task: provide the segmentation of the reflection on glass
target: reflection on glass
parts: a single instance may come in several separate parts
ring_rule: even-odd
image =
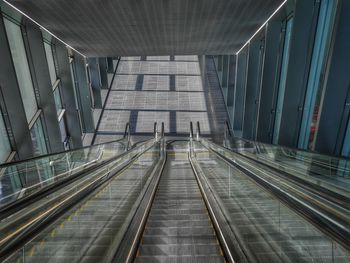
[[[81,101],[80,101],[78,92],[79,92],[76,85],[76,81],[77,81],[75,69],[74,63],[73,60],[70,64],[70,69],[73,86],[74,98],[75,102],[75,106],[78,113],[79,122],[80,126],[79,126],[82,133],[85,133],[84,125],[82,115],[80,110],[81,108]]]
[[[60,94],[59,87],[58,87],[54,90],[53,95],[54,93],[54,98],[57,114],[58,115],[59,115],[62,109],[62,104]]]
[[[284,100],[285,90],[287,75],[288,66],[291,37],[293,24],[293,17],[291,17],[287,22],[285,35],[285,39],[283,53],[282,63],[281,68],[280,79],[279,83],[276,110],[274,129],[273,136],[273,143],[276,144],[278,143],[280,127],[282,115],[283,104]]]
[[[214,195],[232,231],[239,242],[239,246],[248,262],[345,262],[350,261],[350,252],[333,239],[322,232],[307,220],[302,217],[287,206],[273,195],[258,184],[247,175],[235,167],[228,164],[209,151],[199,143],[195,143],[195,159],[198,161],[210,190]]]
[[[26,115],[28,123],[32,119],[37,110],[37,105],[36,101],[29,67],[28,63],[20,26],[16,24],[5,18],[4,17],[4,22],[11,51],[13,61],[19,86]]]
[[[245,140],[239,138],[231,137],[228,141],[227,147],[247,157],[252,158],[286,173],[290,175],[325,188],[330,191],[332,191],[345,196],[350,197],[350,159],[331,156],[280,146]]]
[[[46,229],[40,233],[9,259],[9,262],[35,262],[39,259],[44,262],[63,261],[72,260],[78,262],[88,261],[93,253],[93,262],[107,262],[115,252],[114,248],[118,247],[143,197],[152,178],[152,170],[158,162],[160,157],[160,145],[152,140],[147,143],[135,148],[119,159],[107,164],[99,169],[91,172],[89,175],[75,181],[68,188],[58,189],[59,195],[55,192],[45,197],[45,201],[39,201],[34,204],[39,211],[38,217],[42,216],[42,211],[49,213],[51,208],[47,206],[47,202],[56,203],[60,200],[69,198],[95,181],[108,176],[110,180],[93,191],[76,205],[69,209]],[[115,172],[126,162],[131,158],[135,158],[129,168],[115,176]],[[22,223],[20,215],[16,220]],[[7,235],[14,230],[7,230]],[[138,155],[146,151],[146,154]]]
[[[44,41],[44,46],[46,55],[46,59],[47,59],[49,71],[51,82],[52,86],[54,84],[57,78],[56,73],[53,56],[52,50],[52,46],[49,44],[45,42]]]
[[[9,155],[11,151],[10,143],[9,142],[7,133],[5,125],[3,119],[1,111],[0,112],[0,163],[4,162],[6,160]]]
[[[63,118],[59,121],[59,125],[61,136],[61,141],[64,142],[66,141],[67,137],[67,131],[66,129],[64,115]]]
[[[32,139],[34,151],[34,155],[37,156],[47,154],[47,151],[45,138],[43,130],[42,123],[40,117],[39,117],[31,129],[31,131],[30,131]]]
[[[28,195],[54,183],[80,172],[84,169],[96,164],[113,158],[125,152],[127,143],[127,138],[123,138],[123,139],[116,141],[61,153],[35,158],[35,159],[13,164],[5,164],[0,166],[0,170],[3,174],[0,178],[1,191],[0,192],[0,206],[10,203]],[[41,134],[40,129],[37,133]]]

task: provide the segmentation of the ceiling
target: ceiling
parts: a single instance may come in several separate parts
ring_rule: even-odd
[[[210,54],[228,54],[237,51],[282,2],[282,0],[7,0],[22,11],[27,14],[70,45],[87,56],[165,55]]]

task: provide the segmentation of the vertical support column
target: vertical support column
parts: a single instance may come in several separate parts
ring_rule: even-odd
[[[33,156],[33,146],[24,108],[22,101],[15,70],[13,63],[5,29],[2,17],[0,12],[0,52],[1,64],[7,66],[0,66],[0,86],[7,111],[11,128],[10,126],[15,145],[11,145],[16,149],[19,159],[25,159]]]
[[[236,56],[234,55],[230,55],[229,58],[229,70],[228,83],[227,102],[227,106],[228,112],[230,119],[231,125],[233,122],[233,114],[234,94],[235,85],[236,71]]]
[[[102,84],[101,89],[108,89],[109,87],[108,83],[108,79],[107,75],[108,71],[107,58],[103,57],[104,58],[99,58],[100,72],[101,86]]]
[[[222,81],[223,65],[223,56],[221,55],[218,56],[217,65],[217,70],[220,84],[222,87]]]
[[[249,45],[249,51],[248,68],[245,101],[245,107],[243,127],[243,138],[254,140],[256,135],[256,127],[257,117],[259,102],[259,98],[261,82],[261,75],[263,55],[263,49],[262,40],[258,40],[254,41]]]
[[[89,58],[87,59],[88,63],[90,76],[90,83],[92,91],[92,95],[94,99],[94,105],[91,105],[95,108],[102,108],[101,88],[102,86],[100,71],[99,59],[97,58]],[[82,81],[84,81],[83,78]],[[87,82],[89,81],[88,79]]]
[[[67,49],[59,42],[55,40],[55,52],[57,65],[57,76],[61,82],[62,101],[65,109],[65,113],[66,121],[72,148],[82,147],[82,137],[81,122],[79,118],[77,96],[75,93],[74,88]]]
[[[93,110],[92,112],[93,104],[91,90],[89,86],[90,85],[88,80],[87,73],[86,61],[84,57],[83,57],[78,54],[74,54],[74,63],[76,76],[76,87],[79,91],[81,111],[84,122],[85,133],[94,133],[95,129],[93,118]],[[102,108],[100,89],[94,91],[94,95],[96,92],[96,97],[100,99],[98,104]],[[97,65],[94,71],[97,71],[97,76],[98,74]]]
[[[267,26],[265,41],[265,54],[263,70],[261,93],[260,97],[259,114],[257,133],[257,141],[272,143],[272,139],[276,108],[279,78],[279,76],[284,38],[284,33],[282,32],[283,24],[281,21],[270,21]]]
[[[321,114],[318,125],[317,136],[315,146],[315,150],[330,154],[341,154],[349,156],[350,144],[349,128],[350,106],[350,78],[349,69],[350,53],[349,49],[350,43],[350,28],[349,23],[350,1],[342,1],[342,5],[339,5],[337,25],[336,26],[336,32],[334,33],[330,59],[328,63],[328,69],[326,74],[325,89],[323,96],[323,103],[321,107]]]
[[[226,102],[227,105],[227,101],[228,85],[229,65],[229,57],[228,55],[224,55],[223,58],[222,76],[222,84],[221,86],[225,102]]]
[[[201,75],[202,82],[203,88],[206,84],[206,56],[204,55],[200,55],[202,56],[198,56],[199,63]]]
[[[25,19],[24,38],[27,49],[28,58],[31,62],[31,70],[34,86],[38,93],[38,106],[42,109],[44,124],[48,134],[47,138],[51,153],[65,150],[61,141],[61,136],[57,118],[57,113],[50,79],[48,66],[45,53],[42,35],[40,29],[30,21]]]
[[[107,73],[114,73],[113,58],[111,57],[107,57]]]
[[[248,59],[249,55],[249,50],[246,46],[237,56],[237,69],[236,82],[234,96],[233,117],[234,115],[233,122],[233,129],[236,131],[242,131],[243,127],[244,108],[246,84],[247,80]]]
[[[279,135],[279,144],[297,148],[298,139],[302,116],[305,95],[310,65],[311,61],[312,51],[316,29],[319,7],[319,1],[303,0],[298,0],[296,3],[294,21],[291,41],[291,45],[284,100]]]

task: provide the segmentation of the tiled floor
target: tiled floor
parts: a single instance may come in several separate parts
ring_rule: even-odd
[[[227,117],[226,111],[217,79],[215,84],[215,74],[210,81],[210,62],[211,58],[208,58],[206,80],[204,84],[202,80],[198,56],[149,56],[147,57],[123,57],[120,62],[107,102],[98,130],[95,143],[107,141],[120,138],[124,131],[126,122],[130,122],[132,133],[138,135],[152,134],[154,122],[165,123],[165,132],[175,135],[188,135],[190,122],[200,122],[202,133],[207,135],[217,133],[220,126]]]

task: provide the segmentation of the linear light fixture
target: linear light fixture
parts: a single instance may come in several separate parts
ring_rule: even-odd
[[[250,42],[260,31],[260,30],[264,28],[264,27],[278,11],[286,4],[288,0],[284,0],[281,4],[281,5],[277,7],[277,8],[269,17],[258,29],[245,43],[235,54],[238,55]]]
[[[28,15],[16,7],[12,4],[7,1],[8,0],[3,0],[4,4],[5,3],[20,13],[31,21],[37,25],[42,29],[54,37],[62,43],[79,54],[84,57],[86,57],[85,55],[74,48],[58,37],[53,33],[40,24]]]

